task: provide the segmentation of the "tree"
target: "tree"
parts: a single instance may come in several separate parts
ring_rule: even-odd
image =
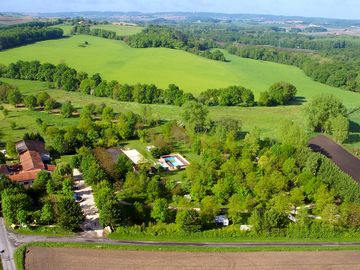
[[[207,196],[202,199],[200,206],[201,211],[200,212],[200,216],[203,224],[214,224],[215,217],[219,212],[219,208],[220,208],[219,204],[217,200],[214,196]]]
[[[61,113],[64,117],[65,118],[70,118],[75,110],[75,109],[71,103],[72,102],[67,101],[66,102],[62,104],[61,109]]]
[[[44,107],[45,111],[50,112],[54,109],[56,108],[56,101],[54,99],[50,98],[48,99],[44,102]]]
[[[26,107],[30,110],[34,110],[37,104],[37,101],[35,97],[36,96],[30,95],[24,97],[24,103],[25,107]]]
[[[187,101],[183,106],[182,114],[182,118],[185,124],[188,128],[188,129],[192,131],[199,132],[205,131],[209,129],[208,110],[204,105],[195,101]]]
[[[6,147],[7,155],[9,155],[11,157],[17,157],[17,155],[18,155],[16,150],[15,143],[10,141],[6,142]]]
[[[349,132],[349,119],[342,115],[339,115],[332,119],[331,118],[330,127],[330,133],[334,138],[337,142],[342,143],[347,139]]]
[[[248,220],[248,222],[252,227],[253,230],[257,233],[261,232],[262,228],[262,218],[259,212],[255,209],[252,213]]]
[[[44,106],[46,101],[50,99],[50,97],[48,93],[46,92],[40,92],[37,96],[37,105],[40,106]]]
[[[73,193],[74,195],[72,188],[73,182],[71,178],[65,178],[65,179],[62,183],[62,194],[65,196],[69,197],[73,197]]]
[[[270,233],[273,229],[278,228],[285,228],[288,224],[289,223],[288,214],[283,212],[281,212],[275,209],[270,209],[264,213],[262,228],[263,226],[263,230],[267,230]]]
[[[163,198],[160,198],[155,200],[152,211],[151,212],[151,217],[157,221],[158,222],[165,222],[167,221],[169,217],[169,213],[168,204],[167,200]]]
[[[283,122],[282,122],[280,126],[279,127],[279,137],[278,135],[279,140],[282,144],[294,146],[294,147],[299,148],[303,146],[306,146],[307,142],[307,135],[305,131],[305,128],[299,125],[292,121],[288,120]]]
[[[22,96],[21,92],[17,89],[13,89],[15,90],[11,90],[8,94],[7,97],[7,101],[11,104],[15,106],[16,106],[22,102]]]
[[[95,86],[95,81],[91,79],[85,79],[83,80],[82,80],[79,87],[79,91],[85,94],[92,94],[93,90],[94,92]]]
[[[37,175],[33,183],[33,188],[41,191],[45,191],[46,190],[47,182],[51,180],[51,176],[49,172],[42,170]]]
[[[52,205],[50,205],[52,204],[48,202],[46,203],[45,203],[41,210],[41,213],[40,220],[43,224],[47,224],[48,225],[52,223],[54,221],[55,217]]]
[[[70,231],[75,231],[79,229],[81,224],[84,222],[85,218],[82,212],[80,205],[76,203],[74,199],[70,197],[64,197],[59,200],[58,205],[58,216],[59,214],[58,221],[59,225],[63,228]]]
[[[2,191],[1,196],[1,200],[2,212],[6,222],[9,224],[13,224],[26,223],[24,222],[28,215],[27,215],[29,208],[31,204],[30,199],[23,189],[17,187],[11,188],[11,187]]]
[[[1,152],[0,153],[0,164],[5,164],[6,163],[6,159],[5,155]]]
[[[331,122],[330,121],[338,116],[345,116],[347,111],[341,100],[332,95],[327,95],[323,94],[323,95],[318,96],[311,100],[307,106],[305,111],[307,115],[309,127],[314,131],[321,132],[328,130]]]
[[[178,224],[179,228],[182,230],[187,233],[192,233],[200,231],[202,227],[201,222],[200,216],[198,212],[192,209],[187,209],[189,210],[181,210],[177,212],[176,219],[176,224]]]
[[[98,208],[100,208],[99,213],[100,216],[99,221],[100,223],[103,227],[110,226],[111,229],[114,230],[119,226],[121,225],[124,219],[123,216],[122,206],[113,198],[108,199],[110,200],[105,201],[105,203]]]
[[[95,73],[91,78],[94,82],[96,88],[102,81],[102,79],[99,73]]]

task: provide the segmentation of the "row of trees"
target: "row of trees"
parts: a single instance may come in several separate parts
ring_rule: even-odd
[[[23,61],[9,64],[9,66],[0,66],[0,76],[15,79],[37,80],[50,82],[57,88],[63,89],[67,91],[77,91],[99,97],[108,97],[125,102],[136,102],[144,104],[165,104],[182,106],[186,101],[197,100],[191,93],[186,93],[174,84],[170,84],[167,89],[163,90],[152,84],[138,84],[134,85],[122,84],[114,80],[109,82],[101,78],[100,74],[96,73],[90,77],[86,72],[78,72],[64,64],[60,64],[56,66],[48,63],[41,64],[37,61],[27,62]],[[254,94],[251,90],[240,86],[233,86],[223,89],[211,89],[201,94],[198,99],[202,103],[211,106],[219,105],[226,106],[255,106]],[[290,84],[282,83],[284,85],[293,88]],[[3,96],[0,88],[0,98]],[[5,90],[10,86],[3,86]],[[288,99],[293,97],[289,95]]]
[[[71,102],[67,101],[62,104],[58,102],[52,98],[50,96],[47,92],[41,92],[35,96],[33,95],[29,95],[23,96],[21,92],[15,87],[9,84],[1,83],[0,86],[0,101],[5,103],[9,103],[15,106],[22,104],[30,110],[42,109],[50,113],[56,109],[60,109],[60,113],[66,118],[71,118],[75,110],[75,109]]]
[[[90,35],[108,39],[113,39],[117,40],[122,38],[121,37],[117,35],[118,34],[114,31],[112,31],[101,29],[96,29],[98,28],[92,29],[91,30],[91,25],[87,25],[81,24],[80,25],[76,25],[72,28],[71,33],[73,35],[79,34]]]
[[[33,26],[35,27],[24,26],[26,27],[20,27],[4,28],[0,29],[0,50],[3,50],[15,47],[33,43],[39,41],[47,40],[52,39],[58,39],[63,37],[63,30],[59,28]]]

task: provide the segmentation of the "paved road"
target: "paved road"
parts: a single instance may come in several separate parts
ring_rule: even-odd
[[[4,270],[15,270],[15,266],[13,258],[13,254],[15,250],[15,245],[9,240],[8,235],[8,234],[5,227],[3,218],[0,218],[0,250],[4,250],[4,253],[1,254],[2,265],[3,265]]]

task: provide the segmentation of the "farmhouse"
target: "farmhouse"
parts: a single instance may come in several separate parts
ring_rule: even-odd
[[[20,164],[12,165],[13,166],[1,165],[0,168],[0,172],[9,177],[10,180],[15,183],[24,185],[27,188],[31,186],[38,173],[43,170],[47,171],[52,172],[56,169],[55,165],[47,164],[50,160],[50,156],[49,152],[45,150],[45,145],[43,142],[27,140],[24,140],[16,143],[16,149],[19,155],[20,159]]]

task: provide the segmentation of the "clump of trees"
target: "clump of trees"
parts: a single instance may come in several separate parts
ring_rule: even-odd
[[[260,94],[259,104],[263,106],[267,106],[286,105],[293,101],[296,95],[297,91],[296,87],[294,85],[284,82],[279,82],[270,86],[269,90]]]
[[[75,202],[74,195],[72,188],[72,169],[66,164],[59,164],[55,172],[51,174],[45,171],[41,171],[35,178],[33,185],[30,189],[25,189],[19,185],[11,183],[9,179],[0,175],[0,189],[1,209],[4,217],[7,224],[24,225],[40,225],[44,226],[51,225],[57,225],[63,229],[69,231],[77,231],[84,220],[83,214],[79,204]]]
[[[332,95],[320,95],[311,100],[307,106],[305,111],[307,115],[309,125],[312,130],[318,132],[324,132],[329,134],[333,136],[339,143],[345,141],[348,136],[349,130],[349,120],[347,116],[347,110],[341,101],[341,100]]]
[[[247,107],[254,106],[255,104],[254,96],[253,92],[249,89],[239,86],[231,86],[231,87],[220,89],[210,89],[204,92],[202,92],[198,98],[199,102],[209,106],[215,106],[219,105],[224,106],[242,106]]]
[[[122,38],[115,33],[117,32],[101,29],[96,29],[98,28],[92,29],[91,30],[91,25],[87,24],[82,24],[80,25],[76,25],[72,28],[71,33],[73,35],[77,34],[90,35],[108,39],[113,39],[118,40]]]

